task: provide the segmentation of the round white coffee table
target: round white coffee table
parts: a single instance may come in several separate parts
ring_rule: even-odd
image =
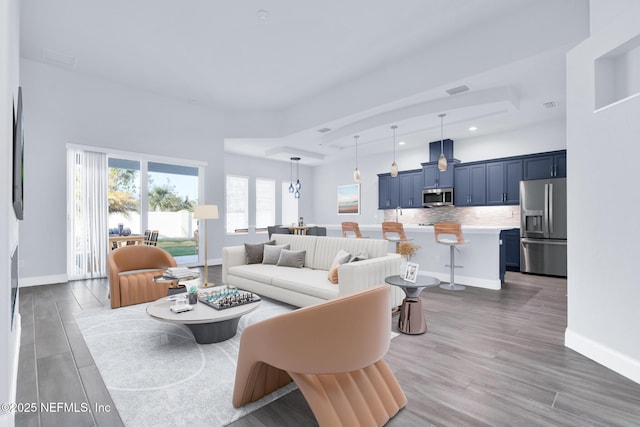
[[[235,307],[218,310],[201,302],[192,305],[194,310],[178,313],[171,311],[170,307],[175,304],[175,300],[171,297],[167,298],[162,298],[148,305],[146,311],[148,315],[155,319],[166,322],[186,325],[192,332],[197,343],[202,344],[208,344],[223,341],[232,338],[236,333],[238,324],[241,316],[257,309],[260,304],[260,300],[251,303],[240,305]]]

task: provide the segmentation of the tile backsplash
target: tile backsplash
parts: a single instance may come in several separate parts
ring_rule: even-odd
[[[444,207],[417,209],[406,209],[398,210],[397,217],[397,221],[406,224],[428,224],[445,221],[452,222],[458,222],[464,225],[486,225],[507,226],[520,227],[520,208],[517,204],[516,206],[490,206],[468,207]],[[396,210],[384,210],[384,221],[396,221]]]

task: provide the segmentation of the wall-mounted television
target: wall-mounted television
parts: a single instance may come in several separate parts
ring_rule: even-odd
[[[24,203],[23,193],[24,179],[24,131],[22,97],[22,88],[18,87],[18,93],[17,106],[14,111],[13,146],[13,205],[16,217],[21,220],[23,219]]]

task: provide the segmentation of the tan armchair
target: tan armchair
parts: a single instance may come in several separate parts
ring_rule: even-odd
[[[126,246],[113,250],[108,257],[107,266],[110,290],[111,307],[113,308],[153,301],[167,295],[170,282],[157,283],[152,279],[169,267],[177,266],[175,259],[165,250],[155,246],[139,245]]]
[[[233,406],[238,407],[257,400],[294,380],[304,395],[320,426],[382,426],[402,408],[406,406],[407,400],[394,375],[383,358],[388,350],[390,342],[391,318],[388,285],[380,285],[360,292],[304,308],[268,319],[249,326],[243,331],[240,345],[233,398]]]

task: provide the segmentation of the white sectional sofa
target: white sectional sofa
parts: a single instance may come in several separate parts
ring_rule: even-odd
[[[400,263],[400,255],[387,253],[388,244],[386,240],[274,234],[272,238],[276,245],[289,245],[292,251],[306,250],[306,254],[303,267],[299,268],[257,263],[248,265],[244,246],[223,247],[222,279],[224,284],[232,285],[277,300],[300,307],[304,307],[384,283],[385,277],[398,274]],[[338,284],[333,284],[328,278],[329,271],[337,254],[341,249],[355,256],[363,251],[367,252],[369,259],[342,264],[338,269]],[[402,290],[394,286],[390,286],[391,300],[391,308],[397,307],[405,296]]]

